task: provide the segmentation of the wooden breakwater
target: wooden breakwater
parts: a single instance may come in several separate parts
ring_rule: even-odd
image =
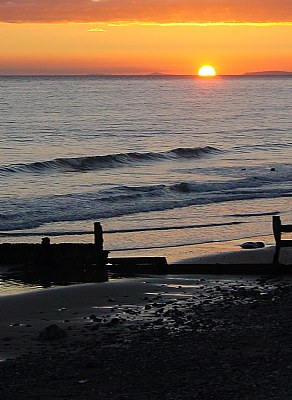
[[[278,263],[260,264],[249,263],[245,264],[175,264],[169,265],[165,257],[108,257],[109,251],[103,250],[103,231],[100,222],[95,222],[93,231],[94,239],[94,243],[67,243],[51,244],[50,239],[46,237],[42,239],[41,243],[6,243],[0,244],[0,265],[21,265],[24,269],[32,271],[34,273],[41,273],[45,272],[48,276],[55,275],[62,272],[63,276],[67,275],[68,277],[83,273],[95,276],[94,280],[107,280],[107,272],[115,273],[121,276],[145,274],[212,274],[216,275],[229,274],[246,274],[250,275],[261,274],[290,274],[292,270],[291,265],[283,265]]]
[[[1,279],[6,280],[12,279],[20,281],[24,283],[38,283],[44,286],[49,286],[52,284],[60,284],[65,285],[74,282],[104,282],[108,280],[108,273],[106,267],[106,261],[107,253],[106,251],[102,260],[100,256],[97,256],[96,251],[94,246],[90,244],[70,244],[64,243],[60,244],[52,244],[49,249],[44,250],[40,244],[34,244],[0,245],[0,265],[9,266],[1,272]],[[17,253],[21,251],[21,257]]]
[[[67,276],[69,278],[78,276],[82,281],[82,276],[91,276],[92,280],[101,281],[107,280],[106,266],[109,252],[103,249],[103,233],[100,223],[95,223],[93,232],[94,236],[94,243],[67,243],[51,244],[50,239],[46,237],[42,239],[41,243],[4,243],[0,244],[0,265],[16,266],[31,275],[47,277],[47,279]]]
[[[124,257],[114,258],[110,257],[112,258],[108,258],[107,264],[107,268],[110,272],[114,273],[123,274],[169,274],[169,266],[165,257]]]
[[[49,265],[61,267],[62,266],[70,266],[72,267],[83,266],[94,263],[100,265],[105,265],[106,263],[108,251],[98,252],[94,244],[65,243],[45,245],[34,243],[33,244],[23,243],[5,243],[0,245],[0,264],[3,265],[23,264],[30,265],[49,266]]]
[[[121,276],[132,274],[167,274],[176,275],[187,274],[230,275],[263,275],[286,274],[292,274],[292,265],[288,265],[268,263],[252,263],[246,264],[242,263],[218,264],[220,263],[208,264],[168,264],[165,257],[129,257],[127,258],[109,258],[107,266],[108,270]]]

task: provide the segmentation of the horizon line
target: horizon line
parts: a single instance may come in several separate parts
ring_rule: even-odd
[[[216,76],[208,77],[202,77],[197,74],[192,74],[158,73],[139,73],[135,74],[131,73],[10,73],[6,74],[0,73],[0,77],[63,77],[61,76],[75,77],[73,76],[80,77],[93,76],[100,77],[158,77],[182,77],[197,77],[202,79],[206,78],[227,77],[247,77],[254,76],[258,77],[265,76],[275,76],[273,77],[282,76],[292,76],[292,71],[282,71],[272,70],[270,71],[263,71],[247,72],[239,74],[217,74]]]

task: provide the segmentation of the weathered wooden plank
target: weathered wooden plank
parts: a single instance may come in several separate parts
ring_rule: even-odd
[[[284,232],[292,232],[292,226],[291,224],[283,225],[281,223],[281,231]]]
[[[143,274],[147,273],[152,274],[168,274],[168,266],[167,261],[165,257],[122,257],[120,258],[109,258],[108,261],[107,267],[111,272],[115,272],[125,274],[130,274],[128,273],[137,274]]]

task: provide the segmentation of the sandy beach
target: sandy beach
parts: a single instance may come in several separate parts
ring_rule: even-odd
[[[246,276],[164,275],[111,280],[107,282],[77,285],[59,288],[50,288],[28,293],[0,297],[0,359],[0,399],[98,399],[248,399],[289,399],[291,394],[291,276]],[[196,261],[234,262],[233,259],[254,262],[270,257],[271,249],[238,251],[200,258]],[[289,252],[284,257],[292,256]]]
[[[116,257],[133,256],[166,256],[169,264],[192,264],[233,263],[271,263],[273,259],[275,239],[273,235],[260,236],[237,239],[238,240],[212,242],[208,243],[191,245],[186,245],[178,247],[171,247],[155,249],[155,248],[139,250],[135,250],[130,252],[120,251],[116,251],[110,254]],[[280,262],[284,264],[290,264],[292,255],[291,248],[282,248]],[[242,250],[241,245],[246,242],[263,242],[266,247],[258,249],[248,249]]]

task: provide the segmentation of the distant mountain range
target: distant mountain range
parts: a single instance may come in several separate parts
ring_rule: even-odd
[[[236,76],[292,76],[292,71],[271,71],[267,70],[269,71],[260,71],[248,72],[244,73],[241,75],[233,75]],[[177,74],[171,74],[160,72],[152,72],[145,75],[152,76],[184,76],[184,74],[181,75]],[[234,76],[232,75],[221,75],[224,76]]]
[[[292,77],[292,72],[284,71],[259,71],[255,72],[248,72],[243,75],[257,75],[255,76],[262,75],[267,75],[272,76],[270,75],[276,76],[291,75]]]

